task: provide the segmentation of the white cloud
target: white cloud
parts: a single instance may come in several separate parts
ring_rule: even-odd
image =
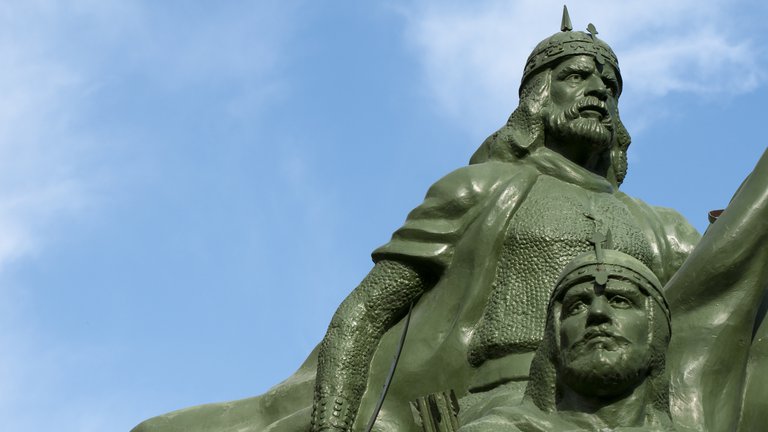
[[[709,95],[723,92],[736,93],[748,92],[756,88],[763,75],[753,57],[749,42],[730,43],[713,31],[698,31],[694,33],[670,37],[666,40],[632,47],[628,49],[622,63],[625,79],[633,88],[642,89],[644,94],[651,97],[660,97],[672,92],[688,92]]]
[[[0,244],[0,271],[8,261],[36,250],[41,240],[38,232],[48,223],[82,207],[86,199],[82,180],[77,172],[77,156],[87,144],[87,137],[79,135],[73,130],[72,123],[77,117],[78,101],[88,90],[83,74],[58,56],[57,48],[47,33],[39,33],[40,27],[34,23],[44,26],[51,25],[56,3],[42,1],[23,5],[5,4],[0,12],[0,228],[3,235]]]
[[[570,3],[570,13],[575,30],[585,29],[588,23],[594,23],[601,35],[617,52],[622,68],[630,100],[645,100],[676,92],[705,95],[747,92],[758,86],[764,76],[755,57],[754,43],[728,20],[736,6],[724,1],[701,2],[692,0],[602,1]],[[537,42],[559,30],[562,1],[525,0],[513,2],[494,0],[449,4],[427,0],[401,10],[407,22],[406,37],[422,61],[425,74],[424,79],[442,108],[450,115],[463,120],[467,127],[480,131],[492,130],[500,122],[499,113],[509,113],[516,104],[518,87],[524,61]],[[637,108],[624,104],[624,114]]]
[[[174,33],[170,26],[190,24],[173,15],[173,7],[168,6],[166,16],[154,6],[146,11],[139,2],[116,0],[26,0],[0,2],[0,234],[0,273],[5,283],[13,272],[3,272],[14,262],[41,253],[60,230],[65,232],[68,218],[82,216],[86,211],[98,206],[113,180],[123,183],[131,179],[111,179],[112,171],[126,170],[121,164],[131,163],[106,153],[131,139],[108,134],[98,122],[103,110],[111,109],[115,99],[101,100],[101,90],[117,81],[120,86],[137,75],[153,82],[157,89],[186,90],[213,80],[246,80],[251,93],[236,94],[228,107],[233,116],[252,110],[261,100],[281,91],[280,84],[259,81],[262,72],[274,64],[283,29],[277,15],[278,2],[257,6],[240,16],[235,9],[215,18],[208,14],[193,14],[204,28],[191,24],[188,32]],[[82,394],[82,389],[72,387],[71,377],[86,365],[106,370],[117,361],[97,361],[114,350],[90,342],[52,341],[51,329],[35,327],[44,323],[32,299],[47,289],[58,290],[63,287],[29,287],[42,291],[30,294],[7,282],[0,287],[0,430],[109,430],[109,425],[124,424],[115,430],[125,430],[138,420],[123,407],[131,398],[117,392],[113,398]],[[277,32],[263,37],[257,33],[268,26]],[[253,25],[247,17],[255,17],[262,25]],[[62,286],[77,296],[77,287]],[[147,126],[127,124],[126,128]],[[275,23],[265,22],[275,16]]]
[[[65,58],[61,43],[67,40],[61,36],[62,1],[32,1],[28,2],[4,2],[0,8],[0,234],[0,273],[4,273],[12,262],[36,254],[44,247],[51,226],[81,212],[91,201],[87,176],[82,171],[83,153],[92,145],[91,138],[76,127],[81,108],[80,102],[92,89],[85,70],[72,59]],[[49,377],[52,353],[51,347],[42,347],[30,316],[34,312],[28,301],[28,294],[11,285],[5,279],[0,291],[0,423],[0,429],[19,430],[30,426],[29,419],[33,415],[22,401],[32,396],[47,393],[50,389],[40,388],[42,376]],[[82,3],[73,2],[71,6],[76,7]]]
[[[279,96],[285,89],[279,78],[267,77],[278,61],[281,43],[290,30],[291,2],[268,1],[257,5],[208,8],[195,5],[183,11],[171,5],[150,5],[124,0],[35,0],[3,2],[0,6],[0,233],[0,272],[7,262],[38,250],[44,240],[41,233],[50,223],[77,212],[98,199],[94,191],[104,187],[100,185],[115,167],[98,166],[110,162],[99,160],[102,156],[109,160],[108,149],[131,139],[123,136],[104,136],[92,117],[102,103],[113,110],[113,99],[101,100],[103,91],[124,91],[131,79],[153,86],[152,91],[187,92],[192,88],[239,82],[241,90],[232,96],[228,106],[230,115],[237,117],[252,115],[265,100]]]

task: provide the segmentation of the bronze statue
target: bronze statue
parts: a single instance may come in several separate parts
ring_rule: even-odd
[[[260,397],[225,403],[204,405],[160,416],[142,423],[134,431],[288,431],[308,429],[342,431],[364,429],[377,409],[386,383],[388,391],[373,431],[417,431],[409,406],[411,399],[452,388],[461,396],[482,394],[510,381],[525,386],[531,360],[543,337],[547,302],[556,279],[568,262],[594,247],[594,230],[612,233],[614,248],[646,264],[663,284],[673,276],[698,241],[699,235],[676,211],[650,206],[617,190],[627,172],[626,152],[631,140],[619,117],[618,102],[623,84],[616,56],[590,23],[589,33],[574,31],[566,13],[560,31],[537,45],[526,64],[520,88],[520,103],[505,125],[480,145],[467,166],[450,173],[431,187],[423,203],[412,211],[390,242],[373,252],[375,267],[339,307],[324,339],[295,374]],[[400,358],[392,381],[388,379],[395,357]],[[408,328],[404,346],[400,341]]]
[[[547,300],[558,275],[569,261],[592,247],[595,226],[612,233],[615,248],[647,264],[664,282],[672,276],[698,239],[698,234],[674,211],[650,207],[617,191],[626,171],[625,153],[630,139],[619,118],[617,106],[622,84],[618,63],[611,49],[592,33],[572,32],[566,18],[562,30],[537,46],[527,62],[520,91],[521,103],[506,125],[488,139],[474,155],[469,166],[453,172],[432,186],[423,204],[412,212],[390,242],[374,252],[376,265],[369,276],[341,305],[321,346],[315,397],[315,431],[330,427],[346,431],[355,420],[361,428],[370,416],[395,351],[401,324],[391,327],[404,316],[410,303],[417,300],[406,343],[378,425],[383,430],[409,430],[408,401],[426,393],[452,388],[460,395],[483,392],[507,381],[526,381],[531,358],[543,336]]]

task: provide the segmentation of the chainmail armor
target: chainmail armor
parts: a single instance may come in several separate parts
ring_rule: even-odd
[[[350,431],[362,397],[366,388],[368,371],[377,344],[370,341],[379,341],[385,332],[404,316],[410,303],[418,298],[430,285],[429,279],[407,265],[393,261],[384,260],[377,263],[371,271],[341,305],[335,314],[320,347],[318,368],[312,417],[312,431]]]
[[[596,222],[611,231],[615,249],[630,255],[651,266],[652,251],[648,240],[625,205],[612,194],[587,191],[581,187],[566,183],[544,175],[537,183],[510,223],[502,247],[489,301],[470,343],[469,360],[473,366],[479,366],[486,360],[514,353],[534,351],[542,340],[548,301],[560,273],[571,260],[592,248],[589,240],[595,230]]]

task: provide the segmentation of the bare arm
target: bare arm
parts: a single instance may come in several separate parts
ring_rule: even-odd
[[[417,299],[432,285],[428,276],[407,265],[392,261],[385,260],[378,262],[356,289],[344,300],[335,313],[320,347],[312,419],[312,431],[350,431],[366,387],[371,359],[383,335],[407,313],[409,304]]]

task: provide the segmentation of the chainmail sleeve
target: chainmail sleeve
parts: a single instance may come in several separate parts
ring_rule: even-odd
[[[350,431],[355,419],[362,396],[366,388],[369,365],[379,341],[385,332],[401,319],[407,312],[409,304],[414,301],[431,286],[430,278],[408,265],[393,261],[385,260],[377,263],[356,289],[342,303],[334,315],[320,347],[312,417],[312,431]]]
[[[335,314],[320,346],[311,431],[351,431],[368,381],[370,364],[383,335],[407,313],[408,306],[434,285],[452,261],[457,242],[462,239],[467,229],[488,204],[487,198],[495,189],[520,172],[519,167],[510,163],[490,162],[461,168],[447,175],[430,187],[423,202],[410,213],[403,226],[395,232],[389,242],[372,253],[375,266],[362,282],[342,303]]]

